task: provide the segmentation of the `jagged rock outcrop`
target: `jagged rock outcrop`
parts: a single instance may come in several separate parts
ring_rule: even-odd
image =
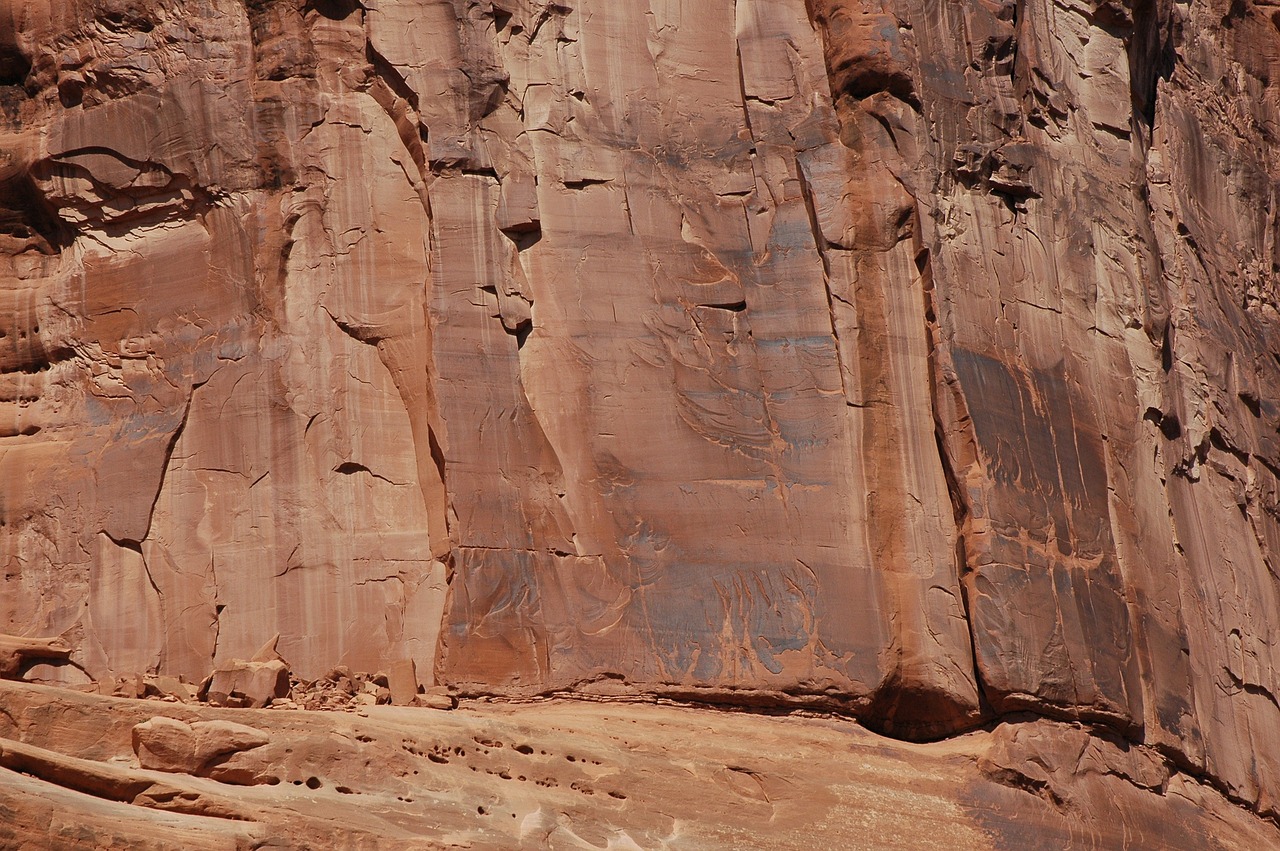
[[[59,638],[31,638],[0,634],[0,679],[18,679],[34,666],[45,664],[62,664],[69,658],[73,649],[69,643]]]
[[[306,682],[334,669],[415,671],[437,701],[575,696],[836,712],[895,739],[938,740],[984,727],[993,741],[983,774],[1087,820],[1078,840],[1107,846],[1117,835],[1093,822],[1116,777],[1137,791],[1124,801],[1144,837],[1172,818],[1171,777],[1267,819],[1280,818],[1280,564],[1279,328],[1280,7],[1253,0],[972,0],[644,0],[8,0],[0,15],[0,633],[65,637],[71,664],[26,675],[70,686],[146,674],[200,681],[279,635],[278,652]],[[5,750],[3,759],[61,778],[56,758]]]

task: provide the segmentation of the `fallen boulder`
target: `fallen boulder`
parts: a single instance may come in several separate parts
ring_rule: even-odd
[[[217,720],[188,724],[176,719],[158,716],[134,726],[132,733],[133,748],[142,768],[174,773],[181,773],[218,778],[217,766],[231,755],[263,746],[269,742],[267,734],[257,729],[232,722]]]
[[[214,671],[201,693],[201,698],[214,705],[247,708],[262,708],[270,704],[273,699],[288,697],[290,687],[289,668],[279,660],[263,662],[250,662],[234,660],[225,666]]]

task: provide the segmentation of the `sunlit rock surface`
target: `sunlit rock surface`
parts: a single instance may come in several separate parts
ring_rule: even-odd
[[[500,829],[471,802],[448,818],[409,787],[366,791],[420,802],[395,824],[438,842],[620,847],[794,840],[781,820],[739,818],[747,800],[779,801],[761,771],[711,753],[726,736],[747,754],[816,723],[828,738],[777,776],[835,797],[803,848],[883,835],[882,811],[905,842],[938,836],[923,809],[837,789],[871,782],[844,751],[875,741],[908,791],[928,787],[958,832],[947,847],[1026,847],[1027,824],[1083,844],[1254,847],[1280,817],[1280,444],[1280,197],[1280,7],[1247,0],[948,2],[830,0],[0,0],[0,673],[108,692],[125,677],[203,678],[251,657],[269,639],[295,676],[411,670],[439,705],[459,697],[478,736],[490,716],[551,736],[559,713],[609,712],[571,699],[683,701],[662,768],[619,762],[618,773],[667,772],[656,789],[582,812],[539,792]],[[213,803],[172,814],[138,813],[136,753],[87,753],[43,722],[11,722],[0,749],[5,809],[39,814],[49,831],[8,836],[14,843],[173,843],[189,819],[224,818],[209,842],[261,843],[283,819],[322,843],[296,788],[224,789],[200,762],[199,792],[158,791],[148,800]],[[667,812],[719,769],[678,770],[682,759],[724,762],[727,803],[696,813],[704,833],[625,819]],[[156,711],[12,685],[0,704],[74,700],[85,715]],[[343,719],[273,713],[299,753]],[[616,716],[662,731],[669,710],[642,704]],[[1185,807],[1230,814],[1170,839]],[[969,773],[934,773],[932,759],[962,742]],[[725,715],[710,706],[808,714],[808,720]],[[505,780],[473,769],[474,788],[501,798]],[[427,709],[404,708],[393,723],[443,724]],[[66,835],[49,818],[83,806]],[[283,757],[256,747],[233,757],[266,761]]]

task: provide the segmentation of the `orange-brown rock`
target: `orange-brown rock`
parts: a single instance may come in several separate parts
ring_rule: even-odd
[[[419,686],[415,666],[412,659],[403,659],[392,663],[387,676],[387,685],[391,702],[398,705],[413,705],[417,698]]]
[[[471,701],[664,700],[783,713],[828,712],[910,745],[870,738],[850,723],[629,707],[667,757],[617,772],[685,770],[724,797],[700,813],[680,809],[683,780],[609,801],[594,767],[565,782],[592,787],[591,804],[545,786],[507,807],[502,767],[459,774],[488,804],[435,796],[437,842],[731,846],[817,818],[801,845],[850,845],[862,833],[920,839],[928,811],[959,832],[947,845],[1057,843],[1258,846],[1280,814],[1280,157],[1280,8],[1265,0],[701,0],[0,0],[0,670],[0,674],[139,696],[207,678],[216,702],[369,710],[397,730],[440,717],[378,703],[464,704],[451,729],[597,723],[594,706],[533,704],[506,721]],[[207,777],[162,782],[69,745],[34,721],[2,763],[27,774],[0,802],[45,824],[12,842],[171,843],[180,823],[137,808],[178,800],[187,814],[255,821],[205,840],[250,845],[294,823],[316,843],[413,834],[412,817],[355,815],[350,832],[317,824],[301,789],[223,790]],[[383,762],[338,718],[306,716],[283,740],[232,754],[247,778],[278,776],[304,759]],[[855,790],[871,776],[833,757],[858,743],[909,769],[900,788],[934,796],[875,806]],[[701,724],[758,744],[780,735],[802,755],[770,776],[693,732]],[[223,716],[205,706],[165,726],[165,766],[200,775],[197,722]],[[827,809],[764,809],[814,784],[798,767],[821,758]],[[88,794],[102,830],[78,841],[56,814]],[[408,781],[376,787],[385,800],[426,794]],[[86,697],[70,711],[89,717],[121,704]],[[4,700],[64,699],[14,686]]]
[[[132,733],[133,749],[142,768],[201,776],[210,776],[225,782],[236,782],[219,776],[217,762],[223,762],[233,754],[263,746],[269,742],[269,737],[254,728],[228,721],[203,721],[190,724],[162,716],[158,716],[134,726]]]
[[[254,708],[264,707],[274,699],[287,697],[290,690],[289,670],[283,663],[277,660],[266,662],[249,662],[234,660],[228,664],[215,670],[202,690],[208,701],[217,705],[240,706]]]
[[[197,708],[109,698],[26,684],[3,683],[0,697],[0,807],[24,813],[23,819],[0,821],[0,847],[287,848],[603,848],[953,849],[1070,848],[1264,849],[1280,845],[1280,832],[1199,780],[1095,726],[1028,718],[926,745],[879,737],[847,719],[730,713],[648,704],[550,700],[517,706],[478,703],[450,712],[385,705],[351,713]],[[231,718],[263,733],[268,743],[235,753],[218,765],[228,783],[188,773],[151,771],[135,762],[130,736],[139,722],[155,725],[164,717],[171,726],[210,727]]]
[[[35,665],[48,663],[59,664],[68,659],[73,649],[71,645],[61,638],[27,638],[20,636],[0,634],[0,679],[18,679]]]

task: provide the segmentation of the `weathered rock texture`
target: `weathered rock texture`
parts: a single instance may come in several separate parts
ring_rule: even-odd
[[[511,849],[899,849],[1156,848],[1186,851],[1280,848],[1280,830],[1225,800],[1218,792],[1114,738],[1095,738],[1077,724],[1031,719],[926,745],[884,739],[843,718],[770,717],[669,707],[545,701],[519,709],[481,704],[452,712],[373,706],[366,715],[184,707],[90,696],[39,686],[0,683],[0,813],[22,815],[0,820],[0,848],[40,851],[51,848],[190,849],[296,848]]]
[[[1020,786],[1095,816],[1109,798],[1053,791],[1088,765],[1158,799],[1152,825],[1174,824],[1166,779],[1174,771],[1264,818],[1280,818],[1280,332],[1280,7],[1250,0],[698,0],[2,0],[0,25],[0,633],[64,637],[73,666],[34,672],[65,683],[150,672],[198,681],[279,635],[278,652],[302,678],[403,666],[463,697],[662,696],[708,703],[837,711],[894,738],[924,740],[995,728],[991,766],[1031,740],[1044,746]]]

